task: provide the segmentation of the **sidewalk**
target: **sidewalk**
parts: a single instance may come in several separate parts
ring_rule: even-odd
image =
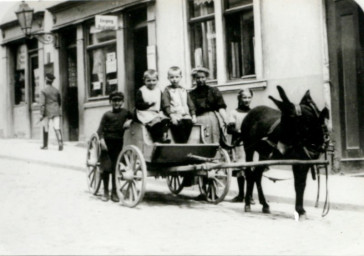
[[[38,140],[12,139],[0,139],[0,158],[16,160],[81,171],[85,171],[86,155],[86,144],[77,142],[66,142],[63,151],[58,151],[58,145],[50,143],[48,150],[40,150],[41,142]],[[364,211],[364,180],[363,175],[356,177],[349,175],[343,175],[338,174],[329,176],[329,191],[332,208],[352,209]],[[267,197],[280,201],[282,200],[293,202],[294,198],[293,175],[290,170],[276,169],[272,167],[269,171],[263,174],[267,177],[271,177],[283,179],[284,181],[273,182],[266,178],[263,179],[263,184]],[[313,181],[309,172],[305,196],[305,200],[309,200],[309,203],[313,205],[316,197],[317,189],[317,181]],[[324,201],[325,193],[325,176],[321,174],[320,205]],[[231,182],[230,194],[236,194],[237,190],[235,178]]]
[[[37,140],[13,139],[0,139],[0,158],[10,159],[24,161],[52,166],[54,166],[82,171],[85,170],[86,156],[86,144],[83,146],[77,146],[81,143],[77,142],[64,142],[64,151],[58,151],[58,145],[50,143],[47,150],[41,150],[41,141]]]

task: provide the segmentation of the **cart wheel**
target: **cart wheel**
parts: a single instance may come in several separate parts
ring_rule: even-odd
[[[229,190],[230,186],[231,177],[232,175],[231,168],[218,168],[209,170],[206,176],[199,176],[199,187],[201,194],[205,197],[208,202],[211,202],[216,204],[222,201],[225,197]],[[215,157],[216,161],[222,163],[220,162],[228,163],[230,162],[230,158],[226,150],[219,148]]]
[[[184,187],[183,183],[184,179],[184,177],[180,175],[176,174],[171,174],[166,177],[167,179],[167,184],[170,191],[174,194],[179,194],[182,190]]]
[[[89,191],[94,195],[96,195],[100,187],[101,183],[101,175],[99,159],[101,152],[100,141],[98,136],[95,132],[91,137],[88,143],[87,152],[86,164],[87,168],[87,182]]]
[[[143,198],[145,191],[145,186],[147,174],[146,168],[146,164],[143,156],[140,150],[135,146],[129,145],[119,154],[115,170],[116,186],[118,195],[121,203],[126,206],[131,207],[135,207]]]

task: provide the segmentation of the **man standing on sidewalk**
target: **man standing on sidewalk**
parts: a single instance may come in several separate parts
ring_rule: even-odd
[[[60,129],[61,117],[61,108],[60,110],[61,102],[61,97],[59,92],[56,88],[52,86],[52,84],[55,78],[53,74],[47,73],[45,76],[46,86],[41,92],[40,97],[40,101],[41,121],[43,121],[43,145],[40,149],[48,149],[48,145],[49,123],[53,126],[57,139],[59,147],[59,151],[63,150],[63,145],[62,134]]]

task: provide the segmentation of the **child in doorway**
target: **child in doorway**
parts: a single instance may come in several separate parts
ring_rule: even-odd
[[[238,108],[234,110],[230,113],[229,119],[229,123],[227,128],[227,132],[232,135],[232,144],[235,146],[234,151],[236,157],[236,161],[245,161],[245,157],[244,146],[240,145],[241,141],[241,133],[244,131],[241,131],[241,126],[244,119],[250,110],[250,105],[253,95],[252,90],[248,89],[243,89],[239,91],[237,98],[238,100]],[[239,193],[233,200],[235,202],[243,202],[244,198],[245,177],[240,175],[237,179],[238,183]],[[252,198],[252,203],[254,203]]]
[[[170,143],[170,141],[167,137],[167,134],[169,127],[170,120],[161,112],[161,103],[162,93],[161,89],[157,85],[158,79],[158,75],[156,71],[152,69],[148,69],[150,70],[145,71],[143,77],[145,86],[144,84],[137,92],[136,97],[136,113],[138,120],[146,126],[150,133],[152,137],[153,141],[163,143]]]
[[[162,97],[162,108],[165,114],[170,118],[172,123],[171,128],[172,135],[176,143],[185,143],[188,141],[193,125],[196,121],[195,108],[193,103],[186,89],[179,85],[182,75],[181,68],[174,66],[168,69],[168,79],[171,84],[165,88]]]
[[[107,112],[103,115],[97,132],[100,139],[101,147],[102,150],[107,150],[109,156],[112,164],[111,172],[112,176],[112,189],[111,200],[118,203],[119,199],[116,190],[116,183],[114,170],[116,165],[117,158],[123,146],[123,137],[124,129],[129,122],[128,121],[132,119],[132,113],[122,107],[124,100],[124,95],[122,92],[118,92],[114,91],[109,96],[109,100],[112,106],[112,110]],[[104,185],[104,193],[102,197],[103,201],[109,201],[109,172],[104,171],[102,177]]]

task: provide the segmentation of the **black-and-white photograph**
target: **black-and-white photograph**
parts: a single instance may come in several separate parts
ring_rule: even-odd
[[[364,0],[29,0],[0,0],[0,194],[0,255],[364,255]]]

